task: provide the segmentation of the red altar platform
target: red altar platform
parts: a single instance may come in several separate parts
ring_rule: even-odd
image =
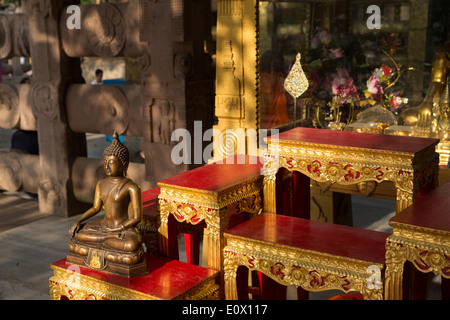
[[[384,135],[378,134],[328,130],[311,128],[303,128],[299,127],[294,129],[283,132],[279,134],[270,136],[268,139],[277,139],[281,141],[289,141],[313,144],[328,145],[331,147],[343,147],[389,151],[414,154],[416,155],[423,151],[426,151],[430,146],[436,146],[440,140],[437,139],[399,136]]]
[[[170,219],[175,218],[178,224],[189,230],[200,229],[203,233],[203,265],[215,270],[221,270],[222,260],[222,233],[230,227],[243,220],[245,215],[258,213],[262,207],[262,161],[259,157],[244,155],[240,155],[206,165],[177,175],[158,182],[161,192],[159,196],[160,212],[161,216],[160,241],[161,253],[173,257],[173,249],[169,246],[170,238]],[[198,251],[193,256],[198,257]]]
[[[326,253],[334,256],[347,257],[364,261],[370,261],[375,263],[384,264],[385,260],[385,241],[389,234],[381,232],[347,226],[326,223],[304,219],[266,213],[262,214],[231,229],[225,233],[226,238],[233,237],[237,237],[248,238],[255,242],[259,241],[271,244],[275,246],[288,246],[316,252]]]
[[[218,272],[213,270],[185,263],[165,257],[146,254],[150,273],[130,278],[99,271],[84,267],[67,264],[65,258],[51,264],[54,274],[50,279],[50,295],[53,300],[64,298],[71,299],[117,299],[124,300],[139,299],[162,300],[182,300],[191,299],[195,300],[208,299],[216,299],[219,287],[216,283]]]
[[[192,190],[199,190],[205,192],[209,192],[217,194],[223,193],[232,187],[244,183],[253,178],[260,176],[263,164],[259,157],[243,155],[238,156],[226,159],[221,162],[215,162],[165,179],[158,182],[158,186],[170,186],[182,188],[188,188]]]
[[[282,200],[282,195],[277,194],[276,185],[276,175],[280,168],[286,169],[292,172],[293,180],[293,198],[295,211],[291,214],[303,218],[309,218],[309,202],[296,199],[309,199],[309,191],[310,179],[322,184],[326,190],[332,188],[335,184],[347,187],[355,186],[363,189],[371,184],[374,191],[378,184],[384,182],[392,183],[396,189],[397,213],[412,204],[422,195],[435,188],[438,184],[439,156],[435,149],[438,139],[397,136],[306,128],[295,128],[288,131],[266,138],[268,145],[268,152],[265,158],[264,197],[264,211],[275,213],[278,209],[277,199]],[[285,209],[281,209],[280,214],[288,214]]]
[[[399,213],[388,222],[393,228],[393,234],[387,239],[386,250],[386,291],[385,296],[389,299],[426,299],[430,273],[442,275],[442,300],[450,300],[450,220],[449,216],[450,200],[450,181],[432,191],[411,206]],[[405,279],[408,279],[412,272],[414,274],[415,288],[404,287]],[[410,271],[411,265],[416,267]],[[404,264],[409,261],[411,264]]]
[[[242,299],[246,293],[246,283],[236,284],[241,280],[246,278],[238,274],[238,266],[246,266],[251,270],[256,270],[280,284],[285,285],[293,285],[308,291],[318,291],[336,289],[346,292],[353,291],[358,291],[367,299],[382,299],[383,293],[382,273],[384,269],[385,259],[385,243],[389,234],[375,231],[268,213],[263,213],[258,216],[240,224],[224,233],[226,245],[224,249],[225,291],[227,299]],[[262,294],[268,299],[272,299],[273,287],[267,290],[262,282],[261,287]]]

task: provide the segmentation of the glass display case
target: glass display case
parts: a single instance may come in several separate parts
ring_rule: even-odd
[[[257,13],[259,62],[259,115],[261,128],[282,128],[288,125],[309,126],[342,130],[351,123],[372,122],[385,127],[400,124],[406,121],[400,114],[409,108],[421,105],[432,80],[432,66],[436,53],[445,42],[450,40],[450,25],[449,20],[450,2],[441,0],[401,0],[369,1],[365,0],[281,1],[259,1]],[[287,93],[283,85],[298,52],[301,54],[301,64],[309,82],[309,88],[299,99],[295,99]],[[408,122],[415,117],[407,113]],[[369,113],[362,112],[374,107]]]

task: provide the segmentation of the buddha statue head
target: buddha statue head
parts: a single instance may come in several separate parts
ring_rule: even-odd
[[[104,150],[103,155],[105,160],[110,157],[115,157],[119,160],[121,165],[121,169],[123,176],[127,176],[126,175],[129,163],[129,151],[127,147],[125,146],[120,142],[118,133],[115,131],[113,135],[113,140],[109,146]],[[107,170],[105,165],[105,171]]]

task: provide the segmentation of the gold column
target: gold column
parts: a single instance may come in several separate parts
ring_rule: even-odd
[[[158,235],[159,237],[159,241],[158,239],[160,253],[163,255],[169,255],[168,238],[168,225],[169,211],[165,210],[160,210],[160,220],[161,218],[160,225]],[[161,201],[159,206],[164,207],[165,200],[162,204]]]
[[[258,9],[256,0],[217,0],[217,18],[216,89],[215,114],[218,118],[218,125],[214,126],[217,132],[221,132],[223,136],[215,137],[214,144],[214,159],[219,160],[234,154],[249,154],[248,138],[231,133],[226,136],[226,129],[258,130],[257,103],[257,95],[259,78],[258,65],[259,56],[257,42],[257,16]]]
[[[385,285],[384,300],[401,300],[403,295],[402,288],[403,269],[406,259],[405,255],[406,248],[398,247],[398,244],[390,242],[388,237],[386,245],[386,263],[385,280],[384,287]]]
[[[202,254],[202,265],[212,269],[220,271],[221,269],[221,249],[220,240],[221,236],[220,223],[220,218],[219,213],[217,209],[210,209],[205,219],[207,227],[204,232],[203,247],[203,252],[208,254]]]

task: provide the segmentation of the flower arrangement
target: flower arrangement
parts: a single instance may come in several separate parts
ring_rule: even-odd
[[[358,88],[345,63],[344,58],[345,52],[328,30],[319,30],[313,34],[307,58],[310,89],[314,94],[317,108],[317,114],[325,114],[325,120],[330,121],[328,126],[352,122],[356,114],[368,107],[381,106],[396,115],[401,112],[408,102],[407,98],[403,97],[403,91],[396,90],[395,86],[403,71],[398,66],[391,55],[402,48],[403,42],[399,35],[393,34],[383,37],[377,48],[386,55],[391,62],[392,68],[385,63],[373,70],[366,82],[362,82],[362,87]],[[318,119],[318,124],[322,125]]]
[[[349,74],[347,68],[339,68],[336,72],[331,74],[330,76],[325,79],[324,84],[324,88],[330,91],[335,96],[339,97],[339,103],[343,104],[349,101],[349,99],[353,99],[355,98],[359,99],[358,91],[354,83],[353,78]]]
[[[322,79],[326,79],[330,74],[330,72],[335,72],[338,66],[339,59],[343,58],[344,54],[344,50],[333,42],[330,32],[325,29],[324,30],[320,30],[315,33],[311,41],[311,48],[309,54],[309,71],[311,78],[311,87],[313,91],[321,90]],[[324,88],[328,91],[331,88]]]
[[[395,91],[391,89],[395,84],[398,79],[399,72],[384,64],[379,68],[375,69],[367,81],[366,85],[367,87],[364,91],[365,98],[369,104],[373,105],[379,102],[384,107],[395,113],[397,113],[403,105],[407,104],[408,100],[407,98],[402,97],[403,93],[402,91]],[[396,76],[396,79],[392,79]]]

